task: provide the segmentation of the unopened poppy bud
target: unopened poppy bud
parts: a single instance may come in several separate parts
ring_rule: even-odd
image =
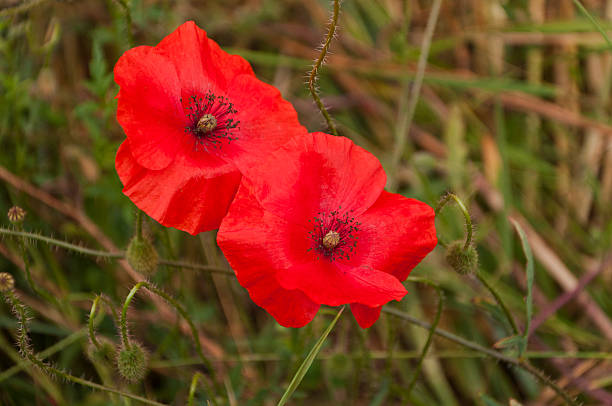
[[[128,262],[132,267],[136,271],[143,274],[151,274],[156,270],[159,260],[158,255],[152,243],[146,238],[135,236],[130,242],[127,249],[126,256]]]
[[[92,362],[105,362],[112,361],[115,357],[116,350],[114,344],[109,340],[105,338],[99,338],[99,347],[93,344],[94,343],[89,343],[87,350],[87,355]]]
[[[141,345],[133,342],[129,348],[123,347],[120,349],[117,355],[117,367],[121,376],[130,382],[137,382],[143,379],[147,372],[147,354]]]
[[[0,273],[0,292],[4,293],[7,292],[12,291],[14,288],[14,284],[15,284],[13,276],[10,274],[5,272],[1,272],[3,273]]]
[[[461,274],[466,275],[477,272],[478,264],[478,254],[475,248],[471,245],[464,249],[464,241],[455,241],[448,246],[446,253],[446,261],[454,270]]]
[[[26,213],[22,208],[17,206],[12,206],[8,211],[7,215],[10,222],[14,224],[19,224],[23,222],[25,217]]]
[[[323,244],[325,248],[330,249],[335,248],[338,244],[340,241],[340,236],[338,232],[332,230],[327,233],[324,237],[322,241]]]

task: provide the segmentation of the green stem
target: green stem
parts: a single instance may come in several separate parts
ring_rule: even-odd
[[[500,296],[489,282],[482,276],[481,272],[476,272],[475,274],[477,278],[488,290],[493,296],[505,315],[512,328],[513,332],[517,335],[520,334],[519,330],[515,321],[512,315]]]
[[[98,390],[110,393],[115,394],[147,404],[157,406],[166,406],[165,404],[150,400],[143,397],[125,392],[98,384],[69,374],[44,362],[35,355],[31,348],[29,341],[27,326],[28,322],[28,308],[22,303],[11,290],[5,296],[18,319],[18,322],[21,327],[18,334],[18,345],[22,356],[34,365],[50,375],[57,375],[69,381]]]
[[[136,228],[137,236],[139,240],[142,239],[142,229],[143,215],[141,210],[138,210],[137,213],[137,221]]]
[[[601,34],[607,43],[608,47],[612,49],[612,42],[605,31],[601,25],[581,3],[579,0],[572,0],[576,6],[587,18]]]
[[[97,350],[101,350],[102,348],[96,337],[95,333],[94,322],[98,304],[100,300],[100,296],[96,296],[93,301],[90,312],[88,322],[88,326],[89,338],[91,342],[96,348]]]
[[[44,242],[50,245],[58,246],[79,253],[103,258],[120,259],[125,258],[125,252],[110,252],[95,250],[83,247],[60,240],[34,233],[12,230],[10,229],[0,228],[0,234],[23,237]],[[206,271],[209,272],[226,274],[231,275],[235,275],[232,271],[227,269],[205,265],[189,263],[189,262],[160,259],[159,263],[166,266]]]
[[[324,63],[330,45],[334,37],[337,24],[340,6],[339,4],[339,0],[334,0],[333,11],[332,17],[327,35],[324,42],[320,53],[310,73],[308,83],[310,92],[315,102],[325,119],[332,134],[338,137],[338,133],[335,124],[321,100],[318,94],[316,87],[317,76],[320,68]]]
[[[195,394],[196,391],[199,378],[203,376],[201,373],[197,372],[193,375],[189,391],[188,400],[188,406],[193,406],[194,402]]]
[[[460,209],[463,214],[465,219],[466,235],[466,240],[463,249],[465,250],[470,246],[472,242],[473,232],[473,226],[472,222],[471,217],[468,210],[460,198],[456,194],[449,192],[444,195],[440,201],[435,209],[436,217],[450,200],[454,200]]]
[[[125,14],[126,24],[128,36],[128,43],[131,49],[134,45],[133,32],[131,11],[129,6],[127,0],[116,0],[120,5],[123,9]]]
[[[438,301],[437,310],[433,322],[430,327],[427,339],[417,363],[416,367],[406,392],[406,398],[408,398],[416,382],[421,370],[423,362],[431,344],[438,324],[440,320],[444,303],[444,296],[440,287],[437,283],[428,280],[423,278],[416,278],[415,277],[408,279],[411,281],[423,283],[433,287],[438,295]]]
[[[391,160],[392,176],[390,189],[395,189],[397,186],[397,169],[399,165],[405,149],[409,132],[416,110],[427,65],[430,49],[442,2],[442,0],[434,0],[428,19],[417,65],[417,70],[412,87],[406,83],[400,101],[400,108],[398,114],[398,118],[399,124],[396,131],[395,138],[395,146],[392,153]],[[406,103],[408,92],[410,92],[409,100]]]
[[[579,405],[562,389],[553,381],[541,371],[534,367],[523,359],[517,359],[503,354],[499,352],[485,347],[444,330],[436,328],[434,333],[465,347],[482,353],[495,359],[523,369],[537,378],[556,392],[568,405],[575,406]],[[388,307],[384,307],[382,311],[402,319],[410,323],[426,329],[431,329],[432,325],[424,321],[415,318],[404,312]]]
[[[127,324],[127,310],[132,299],[137,292],[143,287],[162,298],[177,310],[182,317],[186,320],[190,328],[195,345],[197,353],[201,361],[207,369],[210,374],[212,382],[216,382],[216,376],[214,368],[203,352],[200,342],[198,333],[195,325],[188,314],[179,302],[178,302],[171,296],[146,281],[141,281],[134,286],[126,297],[122,310],[121,316],[120,327],[121,337],[126,348],[130,347]]]

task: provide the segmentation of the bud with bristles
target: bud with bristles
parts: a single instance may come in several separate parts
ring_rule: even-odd
[[[475,248],[471,245],[464,249],[464,241],[455,241],[448,246],[446,253],[446,261],[454,270],[463,275],[473,274],[477,272],[478,264],[478,254]]]
[[[126,256],[128,262],[132,267],[133,269],[142,274],[148,275],[154,273],[158,265],[159,259],[157,252],[151,242],[146,238],[135,236],[130,242],[127,249]]]
[[[1,272],[0,275],[0,292],[5,293],[13,290],[14,288],[14,284],[15,284],[13,276],[10,274],[5,272]]]
[[[17,206],[12,206],[8,211],[7,215],[10,222],[16,225],[22,223],[24,220],[26,213],[22,208]]]
[[[119,372],[123,378],[130,382],[137,382],[143,379],[147,372],[147,362],[148,355],[140,344],[132,342],[129,348],[123,347],[118,351],[116,361]]]

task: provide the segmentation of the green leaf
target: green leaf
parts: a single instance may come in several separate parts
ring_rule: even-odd
[[[293,393],[297,388],[308,371],[314,360],[320,351],[325,340],[337,322],[345,307],[343,306],[330,324],[323,333],[311,350],[298,369],[277,405],[277,406],[281,406],[285,405]]]
[[[512,219],[512,222],[520,238],[523,251],[526,258],[527,297],[526,298],[526,322],[523,334],[523,340],[519,346],[519,357],[526,351],[528,337],[533,310],[533,297],[532,290],[534,278],[534,274],[533,255],[528,241],[523,229],[516,220]]]

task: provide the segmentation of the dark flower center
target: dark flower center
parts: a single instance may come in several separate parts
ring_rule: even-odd
[[[217,147],[221,147],[222,142],[227,139],[227,143],[238,139],[237,134],[239,130],[239,122],[234,117],[237,111],[227,97],[214,95],[210,90],[205,96],[192,95],[189,99],[188,105],[184,105],[186,115],[188,120],[188,124],[185,128],[185,132],[191,134],[194,138],[196,150],[200,148]]]
[[[343,259],[348,260],[357,246],[358,234],[360,223],[355,221],[355,218],[346,213],[342,214],[339,210],[326,213],[321,213],[313,219],[308,221],[313,224],[313,229],[309,233],[309,237],[312,243],[311,247],[307,250],[313,250],[324,256],[330,260]]]

